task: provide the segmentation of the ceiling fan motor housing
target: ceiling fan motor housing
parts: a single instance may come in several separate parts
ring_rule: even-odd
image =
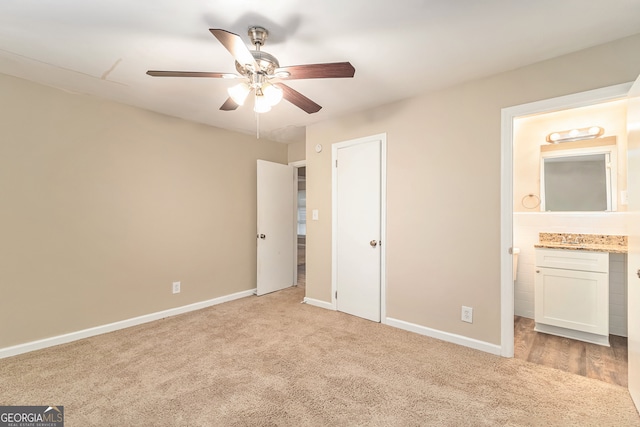
[[[250,38],[253,45],[255,46],[257,45],[262,46],[264,45],[269,33],[264,27],[258,26],[253,26],[248,28],[248,34]],[[260,48],[257,46],[258,50]]]
[[[235,63],[237,71],[242,75],[247,76],[253,73],[259,73],[267,75],[273,75],[276,69],[280,67],[277,58],[270,54],[266,52],[262,51],[250,51],[255,60],[258,66],[258,70],[253,70],[253,66],[249,66],[241,64],[236,61]]]

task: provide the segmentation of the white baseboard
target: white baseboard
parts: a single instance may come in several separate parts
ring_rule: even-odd
[[[460,345],[496,355],[501,355],[501,346],[477,340],[467,337],[455,334],[444,332],[408,322],[387,317],[386,322],[387,325],[395,327],[412,332]]]
[[[122,329],[177,315],[186,313],[253,295],[255,294],[256,290],[252,289],[208,300],[141,316],[79,331],[35,341],[30,342],[0,349],[0,359],[66,343]]]
[[[306,297],[303,300],[304,303],[314,306],[334,311],[337,309],[331,303]]]

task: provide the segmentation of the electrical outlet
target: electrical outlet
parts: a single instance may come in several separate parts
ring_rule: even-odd
[[[472,323],[473,321],[473,308],[471,307],[462,306],[462,309],[461,320],[465,322]]]
[[[181,289],[181,282],[177,281],[179,282],[173,282],[172,285],[172,290],[173,294],[180,293]]]
[[[628,205],[628,193],[625,189],[624,191],[621,191],[620,204],[623,205]]]

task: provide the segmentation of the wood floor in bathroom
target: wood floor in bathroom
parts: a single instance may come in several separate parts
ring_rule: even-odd
[[[627,338],[614,335],[610,335],[610,347],[598,345],[542,333],[534,331],[534,320],[515,315],[514,322],[514,357],[591,378],[626,387],[628,383],[627,358]]]
[[[297,261],[297,281],[296,285],[302,287],[306,286],[306,236],[298,236]]]

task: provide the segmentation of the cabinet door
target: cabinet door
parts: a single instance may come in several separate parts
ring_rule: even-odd
[[[578,271],[539,267],[536,269],[535,284],[535,322],[545,324],[602,335],[609,335],[609,308],[608,273]]]

